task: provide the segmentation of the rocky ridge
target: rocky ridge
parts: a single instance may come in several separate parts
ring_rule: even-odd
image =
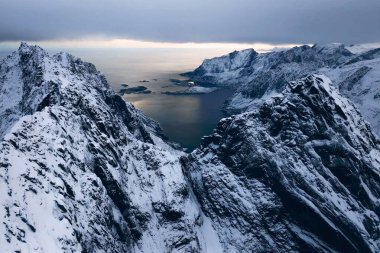
[[[377,252],[380,247],[379,234],[380,162],[379,141],[372,133],[369,126],[363,119],[353,104],[339,94],[332,86],[329,80],[323,76],[310,76],[306,78],[288,85],[284,93],[268,100],[257,110],[233,116],[222,120],[212,135],[204,138],[201,146],[187,158],[183,162],[196,194],[206,215],[211,218],[226,252]]]
[[[225,109],[231,115],[256,109],[267,99],[283,91],[287,82],[297,80],[311,74],[323,74],[330,78],[342,94],[350,99],[356,104],[366,120],[371,124],[375,133],[380,134],[380,61],[379,49],[366,50],[353,53],[350,48],[342,44],[327,44],[310,46],[306,45],[284,50],[259,54],[251,50],[245,50],[238,52],[234,52],[228,55],[203,61],[201,66],[194,71],[185,74],[195,81],[207,82],[212,85],[221,86],[232,86],[236,88],[236,92],[227,103]],[[241,58],[235,59],[232,55],[245,54],[250,51],[251,58]],[[226,61],[231,65],[236,65],[236,68],[230,68]]]
[[[208,251],[204,237],[212,238],[212,229],[192,195],[179,163],[179,158],[183,153],[175,149],[162,138],[158,124],[124,101],[112,91],[105,79],[93,65],[65,53],[50,56],[41,48],[23,43],[17,51],[3,61],[0,66],[1,135],[0,150],[0,186],[3,196],[0,202],[0,216],[2,220],[0,246],[6,252],[153,252],[180,251],[185,252]]]

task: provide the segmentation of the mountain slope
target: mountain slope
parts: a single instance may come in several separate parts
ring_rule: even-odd
[[[3,61],[0,67],[1,78],[0,87],[1,114],[0,171],[0,187],[3,194],[0,203],[0,216],[2,220],[0,245],[4,252],[125,252],[207,251],[204,235],[213,239],[213,231],[192,195],[178,161],[183,153],[174,149],[161,138],[158,124],[145,116],[131,105],[125,102],[111,90],[103,76],[92,65],[65,53],[50,56],[41,48],[23,43],[17,51]]]
[[[365,119],[370,123],[373,130],[380,137],[380,53],[380,49],[374,49],[355,56],[351,60],[335,69],[323,68],[319,69],[318,72],[328,76],[336,85],[340,92],[356,104]]]
[[[183,162],[204,211],[210,217],[220,237],[226,252],[376,252],[380,250],[379,226],[380,222],[380,157],[379,142],[354,106],[333,89],[329,80],[323,76],[310,76],[305,79],[290,84],[284,93],[265,102],[258,110],[241,114],[222,120],[212,135],[204,138],[200,148],[196,150]]]
[[[361,53],[353,54],[342,44],[303,46],[277,52],[257,54],[253,60],[238,64],[243,67],[235,69],[226,68],[216,71],[208,66],[213,65],[219,65],[226,56],[205,61],[200,67],[193,72],[186,74],[194,80],[202,82],[206,81],[213,85],[231,85],[237,88],[236,92],[228,102],[226,106],[227,113],[234,114],[252,110],[258,107],[268,98],[283,91],[288,81],[294,81],[313,73],[325,75],[330,78],[339,90],[356,104],[366,120],[371,124],[374,131],[380,136],[380,99],[380,58],[379,49],[374,49]]]
[[[289,75],[294,75],[301,73],[307,73],[311,71],[324,66],[328,66],[332,67],[344,63],[354,55],[340,44],[325,46],[315,46],[311,47],[307,45],[293,48],[288,50],[259,54],[252,49],[248,49],[240,51],[235,51],[227,55],[205,60],[198,68],[191,72],[184,74],[199,82],[207,82],[213,84],[235,86],[254,81],[258,84],[251,83],[257,88],[265,84],[260,82],[266,82],[267,85],[272,85],[272,83],[280,82],[280,78],[285,78]],[[258,80],[259,76],[265,74],[272,80]],[[262,96],[261,91],[256,94],[251,94],[251,97]],[[281,70],[286,73],[277,74]]]

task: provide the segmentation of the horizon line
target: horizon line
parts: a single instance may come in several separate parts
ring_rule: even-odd
[[[99,48],[132,49],[161,49],[159,48],[168,49],[234,49],[238,50],[252,48],[259,52],[265,52],[280,48],[290,48],[295,46],[304,45],[302,44],[292,44],[280,43],[276,44],[259,42],[255,43],[243,43],[221,42],[206,42],[202,43],[196,42],[163,42],[147,41],[128,39],[76,39],[70,40],[66,39],[64,40],[52,40],[30,41],[24,40],[29,44],[38,45],[45,48],[55,49],[62,48],[76,48],[80,49],[82,48],[95,49]],[[0,42],[0,48],[17,48],[23,40],[18,41]]]

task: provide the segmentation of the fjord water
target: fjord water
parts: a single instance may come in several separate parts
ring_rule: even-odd
[[[179,143],[190,151],[199,145],[202,136],[210,134],[223,115],[220,109],[227,98],[232,95],[232,91],[227,89],[218,90],[210,94],[192,95],[166,95],[161,92],[181,90],[186,88],[176,85],[169,79],[186,79],[179,74],[193,70],[200,65],[205,58],[212,58],[229,52],[231,49],[124,49],[63,49],[47,49],[52,53],[63,51],[73,54],[85,61],[93,63],[106,77],[112,88],[117,92],[122,88],[120,84],[127,84],[129,88],[143,85],[153,92],[149,94],[127,94],[122,97],[152,118],[159,122],[165,134],[171,140]],[[9,54],[13,50],[0,50],[0,59]]]

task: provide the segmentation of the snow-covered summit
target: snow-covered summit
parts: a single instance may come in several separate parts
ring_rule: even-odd
[[[291,49],[260,54],[252,49],[248,49],[240,51],[235,51],[227,55],[205,60],[195,71],[184,74],[197,81],[210,82],[221,85],[235,85],[247,79],[256,72],[266,70],[279,68],[283,65],[289,65],[292,63],[305,68],[307,64],[320,67],[330,65],[335,65],[343,63],[353,54],[349,51],[341,44],[329,44],[325,45],[315,45],[311,47],[307,45],[295,47]]]
[[[93,103],[97,101],[103,101],[115,111],[117,106],[116,101],[121,100],[118,96],[114,94],[103,75],[97,71],[94,65],[90,63],[84,62],[80,59],[66,53],[59,53],[51,56],[44,50],[37,46],[32,46],[23,42],[16,52],[4,59],[0,67],[0,114],[2,121],[0,125],[0,137],[4,136],[18,119],[25,115],[30,115],[37,111],[41,111],[46,107],[56,105],[56,106],[75,107],[84,102]],[[145,126],[140,129],[135,129],[135,134],[141,136],[145,134],[140,132],[147,127],[159,131],[159,127],[157,123],[146,117],[140,112],[132,107],[128,102],[125,106],[125,110],[135,115],[130,119],[137,122],[129,122],[130,126],[139,124],[139,122],[144,122]],[[111,97],[115,101],[111,101]]]
[[[380,206],[380,155],[379,142],[352,103],[340,95],[325,76],[314,75],[290,84],[284,92],[266,101],[256,110],[232,116],[221,121],[212,135],[204,138],[200,148],[194,151],[184,163],[196,193],[204,211],[211,218],[227,252],[376,252],[380,250],[380,238],[378,232],[380,214],[378,210]]]
[[[231,114],[252,110],[258,107],[269,97],[283,91],[287,82],[297,80],[311,74],[323,74],[329,77],[341,92],[343,94],[352,100],[358,107],[366,120],[370,122],[375,132],[380,136],[380,102],[379,104],[380,92],[380,56],[379,49],[369,49],[363,52],[354,54],[349,49],[354,46],[348,47],[339,43],[322,45],[318,44],[311,46],[306,45],[292,48],[284,51],[259,54],[248,65],[232,70],[226,68],[222,71],[216,72],[211,71],[202,65],[193,72],[186,74],[195,81],[204,81],[216,85],[233,85],[237,90],[228,103],[225,109]],[[220,58],[210,59],[208,65],[215,64],[219,64]]]
[[[189,252],[200,251],[207,252],[210,242],[217,246],[219,242],[215,232],[199,207],[183,174],[179,159],[183,153],[174,149],[161,138],[159,126],[113,92],[104,78],[94,66],[68,54],[62,53],[51,56],[41,48],[22,43],[18,51],[6,58],[0,65],[0,191],[2,195],[0,202],[0,243],[2,252],[169,252],[178,251]]]
[[[329,43],[327,44],[313,44],[315,45],[311,46],[317,50],[317,52],[322,53],[327,55],[329,54],[331,55],[339,53],[342,54],[351,55],[352,53],[348,50],[344,44],[340,43]]]
[[[254,59],[258,54],[254,49],[247,49],[239,51],[235,51],[227,55],[211,59],[207,59],[203,61],[202,65],[193,72],[186,74],[191,75],[202,75],[208,73],[221,73],[227,71],[234,71],[243,68],[248,67]],[[207,78],[206,80],[201,80],[204,82],[207,82]]]

